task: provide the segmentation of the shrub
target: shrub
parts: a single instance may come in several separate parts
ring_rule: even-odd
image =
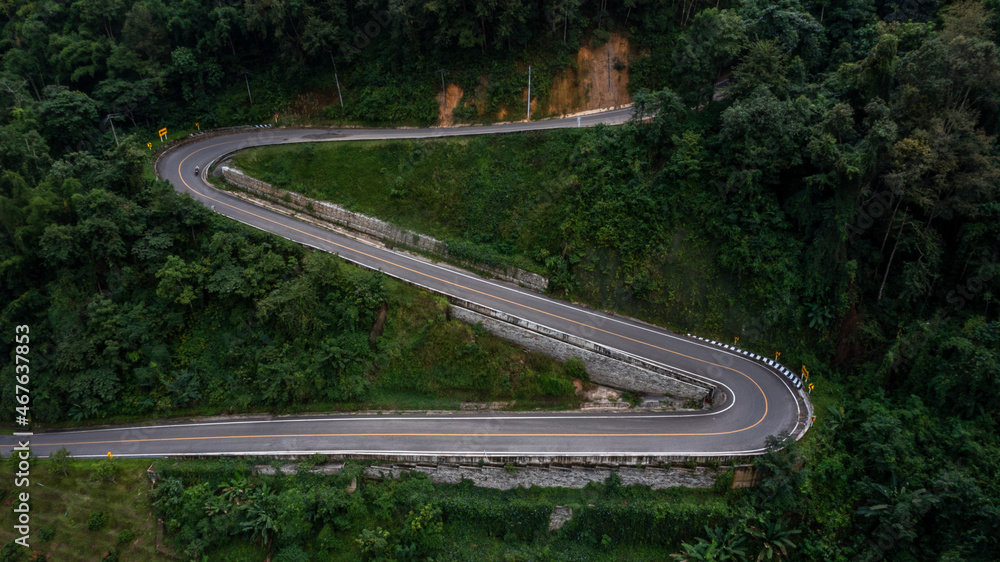
[[[191,560],[201,560],[204,555],[207,545],[205,541],[199,538],[187,537],[187,540],[182,540],[182,537],[178,537],[178,544],[184,544],[186,541],[186,545],[184,552],[185,557]],[[187,530],[191,528],[184,528]]]
[[[100,530],[102,528],[108,523],[108,517],[106,513],[100,510],[97,510],[92,512],[88,518],[87,526],[89,530],[94,531]]]
[[[547,532],[552,504],[534,502],[512,498],[502,502],[493,501],[480,497],[451,497],[443,500],[441,504],[444,521],[454,523],[460,522],[483,531],[491,536],[502,538],[508,533],[512,533],[522,540],[530,540]]]
[[[122,544],[126,544],[131,543],[135,540],[135,535],[133,531],[129,529],[125,529],[120,531],[118,537],[118,542]]]
[[[566,374],[573,378],[579,378],[585,381],[589,381],[590,380],[582,359],[574,357],[566,361],[563,366]]]
[[[642,403],[642,396],[631,392],[622,392],[621,398],[625,401],[629,403],[630,407],[636,407]]]
[[[641,500],[623,502],[619,500],[605,501],[597,500],[594,505],[582,507],[579,511],[574,510],[574,516],[564,527],[564,533],[595,545],[610,546],[617,544],[650,545],[668,546],[674,544],[679,536],[695,536],[707,525],[715,525],[731,516],[730,508],[723,504],[695,505],[657,501]]]
[[[39,540],[46,542],[51,540],[54,538],[56,530],[54,526],[47,526],[40,529],[38,536]]]
[[[309,556],[297,545],[290,545],[281,549],[273,559],[274,562],[309,562]]]
[[[328,460],[328,456],[321,454],[317,453],[308,459],[301,461],[298,466],[298,470],[307,470],[311,469],[320,464],[326,463]]]
[[[384,530],[380,526],[375,529],[364,529],[361,533],[359,537],[355,538],[355,543],[357,543],[362,553],[368,558],[379,557],[388,545],[389,532]]]
[[[732,485],[734,480],[735,472],[733,468],[731,468],[724,473],[716,475],[716,480],[712,487],[712,490],[717,493],[725,493],[732,489]]]
[[[91,474],[91,480],[96,480],[108,482],[116,482],[116,478],[118,473],[118,467],[114,462],[113,458],[109,457],[99,462],[97,466]]]
[[[573,395],[575,388],[569,380],[555,375],[547,374],[542,374],[539,379],[542,394],[550,396],[562,396]]]
[[[58,473],[63,476],[67,475],[71,454],[63,447],[58,450],[50,454],[48,460],[52,474]]]
[[[609,41],[611,37],[609,32],[603,29],[595,29],[593,33],[593,37],[591,42],[593,47],[597,48],[603,45]]]
[[[401,543],[408,544],[407,553],[415,555],[413,559],[425,559],[442,549],[444,545],[442,513],[441,509],[431,504],[427,504],[418,512],[410,511],[405,522],[400,538]]]
[[[331,524],[327,524],[322,527],[316,539],[316,546],[323,550],[332,551],[341,546],[341,541],[337,535],[335,528]]]

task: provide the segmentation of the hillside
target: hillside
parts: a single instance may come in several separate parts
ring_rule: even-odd
[[[243,155],[272,180],[471,244],[551,276],[556,295],[718,337],[803,362],[816,376],[817,421],[804,439],[758,459],[761,486],[749,493],[716,492],[686,499],[703,509],[697,528],[677,524],[669,494],[607,486],[570,499],[596,524],[650,532],[651,543],[629,532],[554,535],[496,531],[495,508],[536,497],[488,495],[488,500],[455,500],[417,480],[363,489],[349,500],[317,483],[255,482],[253,499],[240,497],[201,464],[180,465],[171,484],[156,495],[173,544],[261,560],[273,552],[262,531],[280,536],[294,561],[340,550],[380,560],[449,555],[484,536],[491,554],[514,559],[667,558],[786,556],[791,559],[1000,560],[1000,397],[1000,198],[998,5],[994,2],[801,1],[562,3],[260,1],[214,2],[12,0],[4,3],[0,46],[0,283],[0,375],[15,380],[15,325],[32,326],[32,414],[38,423],[73,425],[172,415],[440,404],[534,396],[542,406],[574,405],[570,368],[520,351],[445,317],[436,300],[329,257],[223,219],[151,177],[150,146],[162,126],[171,133],[242,124],[437,126],[450,106],[452,124],[525,118],[528,65],[532,67],[532,118],[632,99],[639,115],[627,126],[502,139],[314,148],[330,160],[313,166],[303,154],[270,150]],[[426,165],[401,178],[391,164],[432,147]],[[104,547],[117,540],[108,528],[98,537],[77,529],[54,537],[85,537]],[[431,506],[396,501],[394,486],[416,489]],[[0,386],[0,411],[15,412],[14,388]],[[449,537],[418,537],[414,525],[426,523]],[[461,512],[479,516],[477,530],[462,529]],[[103,485],[90,496],[112,502],[117,490]],[[301,529],[324,530],[331,543],[320,544]],[[10,544],[3,556],[26,560],[30,554]],[[352,172],[347,149],[370,168]],[[75,481],[94,468],[82,464],[69,473]],[[114,510],[113,523],[124,525],[130,510]]]

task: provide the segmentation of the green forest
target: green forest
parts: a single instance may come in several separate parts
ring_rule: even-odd
[[[543,2],[224,0],[213,2],[4,0],[0,7],[0,332],[0,353],[12,359],[14,325],[32,326],[35,422],[60,426],[176,415],[371,407],[453,407],[461,400],[523,399],[543,407],[572,406],[575,368],[523,352],[448,318],[444,304],[418,291],[216,216],[153,177],[148,143],[164,125],[175,131],[263,123],[277,113],[286,124],[428,125],[437,122],[441,77],[472,92],[486,75],[489,108],[522,107],[529,63],[540,100],[582,44],[601,45],[613,33],[628,36],[636,54],[628,62],[637,117],[625,126],[454,143],[382,145],[384,199],[351,195],[348,182],[309,186],[311,169],[298,155],[266,153],[252,163],[281,185],[339,201],[441,236],[472,258],[508,260],[551,276],[553,294],[720,339],[736,337],[762,354],[777,348],[818,375],[817,422],[804,439],[757,460],[764,481],[753,491],[684,495],[605,485],[560,501],[581,506],[580,519],[551,534],[539,521],[561,492],[533,490],[504,496],[469,487],[454,489],[415,478],[385,485],[359,480],[360,495],[346,496],[344,479],[254,479],[234,498],[230,479],[251,478],[247,465],[165,465],[152,509],[168,523],[168,542],[186,559],[335,559],[332,551],[386,561],[477,557],[471,544],[483,544],[487,560],[678,559],[987,560],[1000,558],[1000,237],[1000,105],[1000,4],[992,1],[862,0]],[[430,170],[442,175],[457,202],[447,209],[426,190]],[[583,524],[649,530],[648,537],[584,535]],[[413,198],[421,217],[398,215],[392,199]],[[13,412],[14,398],[8,384],[0,389],[0,407]],[[316,112],[299,108],[304,95],[324,100]],[[29,553],[4,547],[5,559],[28,559]],[[511,150],[526,150],[532,158],[511,163]],[[5,361],[0,373],[10,381],[14,361]],[[466,110],[459,120],[486,119]]]

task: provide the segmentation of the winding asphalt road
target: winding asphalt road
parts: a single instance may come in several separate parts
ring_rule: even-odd
[[[747,353],[554,299],[515,286],[377,247],[257,206],[211,187],[194,174],[195,165],[205,170],[231,152],[252,146],[323,141],[423,138],[573,127],[579,124],[574,118],[479,127],[428,129],[247,129],[183,144],[162,155],[156,172],[183,192],[228,217],[408,281],[488,306],[714,382],[719,388],[714,406],[709,411],[630,414],[526,413],[411,415],[346,415],[212,421],[123,428],[38,433],[29,437],[34,454],[42,456],[64,446],[76,457],[119,456],[142,456],[335,453],[574,456],[746,456],[764,451],[766,436],[787,433],[800,436],[808,426],[809,406],[793,377]],[[581,126],[621,123],[630,117],[630,109],[583,116]],[[7,450],[14,441],[7,435],[0,446]]]

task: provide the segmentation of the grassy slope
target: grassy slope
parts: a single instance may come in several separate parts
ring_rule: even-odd
[[[56,473],[45,460],[34,459],[30,470],[31,522],[30,549],[46,556],[49,560],[70,561],[89,561],[98,560],[113,549],[118,549],[122,561],[157,561],[175,559],[158,552],[156,548],[157,525],[152,506],[152,492],[146,473],[150,461],[142,459],[115,459],[120,470],[115,483],[91,481],[91,474],[96,465],[95,461],[72,460],[66,476]],[[0,462],[0,491],[5,509],[0,510],[0,544],[6,544],[16,538],[13,529],[15,522],[12,503],[16,494],[26,489],[13,487],[15,466],[8,458]],[[102,529],[95,531],[88,530],[88,517],[97,510],[107,513],[108,522]],[[127,529],[134,534],[133,540],[126,544],[119,543],[119,533]],[[52,539],[43,541],[38,534],[45,528],[54,529]]]
[[[478,328],[446,317],[448,306],[444,300],[395,280],[387,280],[387,292],[390,296],[389,316],[381,344],[389,361],[378,375],[368,407],[412,409],[439,408],[455,408],[462,401],[518,400],[516,407],[575,407],[579,405],[571,378],[562,364],[540,353],[526,352]]]
[[[570,184],[571,167],[566,163],[581,132],[563,131],[497,136],[466,137],[428,141],[378,141],[310,144],[292,147],[265,147],[240,153],[236,165],[257,177],[308,196],[340,203],[347,207],[441,239],[458,239],[488,246],[518,266],[540,271],[536,250],[554,244],[547,236],[557,224],[558,214],[552,206],[563,198]]]
[[[581,209],[575,198],[579,183],[570,157],[585,131],[570,130],[419,141],[360,141],[254,148],[237,154],[236,165],[254,176],[308,196],[342,204],[347,207],[435,237],[460,241],[486,254],[502,256],[509,263],[547,275],[556,275],[545,266],[546,258],[563,253],[561,229],[576,221],[571,212],[600,212],[602,201],[594,202],[594,209]],[[573,272],[575,287],[569,296],[600,308],[608,308],[663,325],[709,335],[740,333],[740,326],[749,316],[733,279],[717,270],[712,246],[681,224],[667,244],[648,255],[642,299],[635,298],[634,283],[612,252],[596,247],[589,249]]]

